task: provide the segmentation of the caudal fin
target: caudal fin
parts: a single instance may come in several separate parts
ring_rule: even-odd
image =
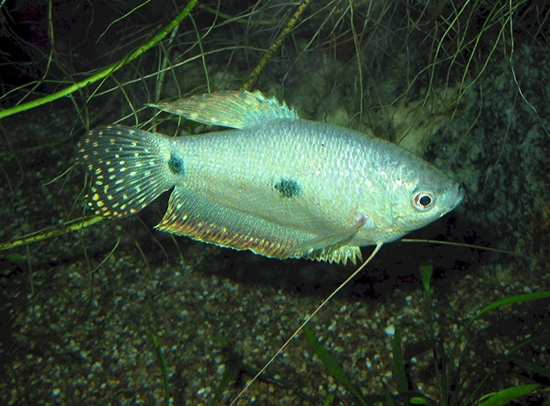
[[[148,205],[162,193],[174,185],[173,175],[170,170],[171,157],[169,139],[162,135],[139,130],[129,127],[115,125],[93,129],[78,142],[78,160],[84,164],[93,179],[88,198],[90,207],[94,209],[96,214],[108,217],[122,217],[136,213]]]

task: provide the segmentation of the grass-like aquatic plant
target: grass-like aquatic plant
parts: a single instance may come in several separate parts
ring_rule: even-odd
[[[374,394],[364,395],[352,384],[353,372],[346,373],[331,354],[329,349],[323,346],[308,327],[304,327],[304,333],[316,354],[329,371],[356,399],[360,405],[384,404],[390,406],[403,404],[453,406],[469,405],[488,406],[504,406],[515,400],[538,392],[548,405],[550,390],[550,385],[544,385],[527,378],[523,382],[492,392],[485,392],[485,385],[494,378],[500,365],[508,363],[517,365],[527,373],[536,374],[550,382],[550,366],[535,362],[519,354],[520,350],[529,347],[545,347],[550,339],[550,330],[539,336],[534,335],[501,354],[483,354],[489,364],[484,368],[478,368],[480,375],[472,376],[463,372],[464,364],[463,354],[467,350],[475,350],[467,337],[474,327],[477,320],[484,316],[489,316],[500,307],[550,298],[550,291],[511,296],[491,303],[469,318],[468,322],[460,328],[457,334],[449,333],[454,339],[450,347],[444,345],[441,337],[436,331],[436,323],[433,317],[433,305],[431,291],[432,265],[425,265],[420,267],[420,274],[423,284],[425,300],[425,320],[428,325],[429,336],[424,339],[404,345],[402,339],[400,328],[396,326],[392,341],[392,375],[397,394],[390,392],[390,382],[385,383],[385,394]],[[437,389],[437,398],[413,389],[412,377],[415,367],[410,362],[413,357],[425,357],[429,359],[435,372],[434,382],[423,380],[414,384],[422,383],[424,387],[434,384]],[[504,379],[501,372],[499,379]]]
[[[162,346],[157,336],[150,326],[149,328],[150,336],[155,348],[155,350],[157,357],[158,363],[161,369],[164,384],[165,402],[166,406],[170,404],[170,387],[169,380],[168,367]]]

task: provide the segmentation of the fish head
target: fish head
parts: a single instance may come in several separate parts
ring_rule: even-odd
[[[424,162],[424,169],[407,172],[411,175],[405,182],[402,178],[398,181],[399,186],[393,189],[391,198],[392,216],[392,233],[396,239],[414,230],[422,228],[453,210],[461,203],[464,197],[464,191],[460,184],[432,165]]]

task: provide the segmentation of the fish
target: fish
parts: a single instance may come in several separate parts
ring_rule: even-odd
[[[261,93],[241,90],[198,95],[149,106],[202,124],[229,128],[203,134],[174,137],[120,125],[109,125],[93,129],[78,141],[77,160],[84,165],[93,179],[88,195],[88,205],[99,215],[111,218],[121,218],[138,213],[163,193],[172,189],[167,209],[156,229],[196,240],[279,259],[299,258],[342,263],[361,261],[361,247],[391,242],[442,217],[460,204],[465,194],[461,185],[435,166],[386,140],[342,127],[300,118],[295,110]]]

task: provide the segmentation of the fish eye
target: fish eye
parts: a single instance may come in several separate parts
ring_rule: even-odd
[[[426,211],[432,208],[434,204],[435,200],[435,196],[430,192],[424,191],[420,191],[415,193],[413,197],[412,202],[413,206],[420,211]]]

